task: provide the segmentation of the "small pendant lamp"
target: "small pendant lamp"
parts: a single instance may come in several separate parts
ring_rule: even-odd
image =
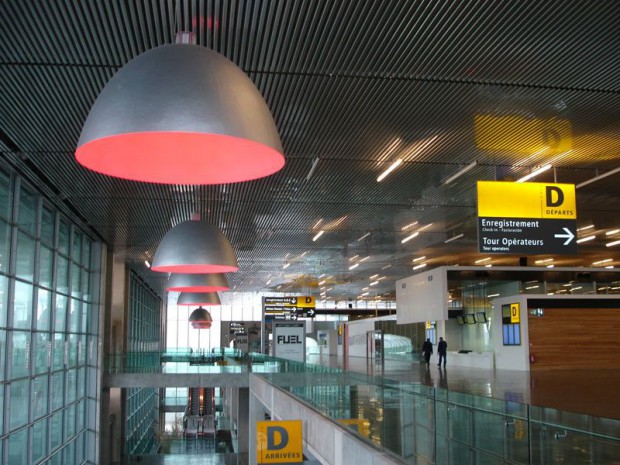
[[[188,320],[194,328],[200,327],[197,329],[210,329],[212,322],[212,317],[209,312],[205,308],[199,307],[193,311],[190,315]]]
[[[177,305],[188,305],[211,306],[216,306],[221,304],[219,296],[216,292],[201,293],[189,292],[180,293],[177,301]]]
[[[221,273],[238,271],[238,264],[231,244],[221,231],[215,227],[203,221],[197,220],[188,220],[177,225],[167,232],[158,247],[152,261],[151,270],[158,272],[181,273]]]
[[[120,178],[138,181],[168,184],[219,184],[246,181],[270,175],[281,169],[285,163],[279,135],[271,114],[262,96],[248,76],[232,62],[218,53],[202,46],[178,43],[160,46],[139,55],[122,67],[107,83],[94,103],[84,124],[75,155],[80,164],[97,172]]]
[[[181,274],[171,274],[168,280],[166,287],[167,291],[186,292],[209,292],[224,291],[229,289],[227,278],[224,273],[202,274],[193,274],[183,273]]]

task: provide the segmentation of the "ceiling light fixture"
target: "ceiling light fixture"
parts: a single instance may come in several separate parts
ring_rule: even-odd
[[[349,258],[349,261],[353,261],[360,256],[358,255],[354,255],[353,257]]]
[[[535,264],[544,264],[550,262],[554,260],[553,258],[549,258],[545,259],[540,259],[535,261]]]
[[[595,239],[596,237],[596,235],[590,235],[576,240],[576,243],[581,243],[590,241]]]
[[[371,276],[370,275],[369,280],[373,280],[373,279],[378,277],[379,275],[377,274],[375,274]]]
[[[384,151],[380,158],[377,161],[377,165],[378,165],[390,156],[398,147],[401,143],[403,141],[399,138],[396,138]]]
[[[594,228],[594,224],[593,224],[578,228],[577,229],[576,231],[578,232]]]
[[[221,304],[219,296],[216,292],[180,292],[177,302],[177,305],[188,305],[211,306],[216,306]]]
[[[205,309],[200,306],[193,311],[189,316],[188,320],[192,325],[196,329],[210,329],[212,322],[212,317],[210,313]]]
[[[615,246],[619,244],[620,244],[620,240],[615,240],[617,241],[613,241],[606,244],[606,247],[610,247]]]
[[[145,260],[144,263],[144,265],[148,268],[152,267],[151,266],[151,262],[150,264],[149,260]]]
[[[237,259],[229,241],[219,229],[203,221],[197,220],[189,220],[178,224],[168,231],[160,243],[154,255],[151,270],[158,272],[181,273],[221,273],[238,271]]]
[[[367,256],[359,260],[360,263],[367,261],[370,257],[371,256]]]
[[[306,181],[309,181],[314,173],[320,159],[318,158],[320,157],[316,157],[313,162],[310,169],[309,173],[307,174]]]
[[[220,273],[204,274],[190,274],[184,273],[182,274],[171,274],[166,285],[166,290],[180,292],[209,292],[224,291],[230,289],[225,274]]]
[[[313,238],[312,241],[316,241],[317,240],[324,234],[324,230],[320,230]]]
[[[370,286],[374,286],[378,284],[379,283],[378,279],[377,281],[370,282],[369,285]]]
[[[352,265],[349,268],[349,270],[352,270],[358,267],[359,265],[359,263],[356,263]]]
[[[619,231],[620,233],[620,229],[615,229],[613,230],[608,231],[604,234],[607,235],[613,235],[618,233]]]
[[[552,164],[547,164],[545,165],[540,167],[536,169],[527,175],[517,180],[516,182],[519,183],[525,182],[552,168]]]
[[[358,241],[356,242],[360,242],[371,234],[371,232],[368,232],[362,236],[356,240]]]
[[[384,179],[401,164],[403,160],[399,158],[395,161],[382,173],[377,177],[377,182],[381,182]]]
[[[469,164],[454,174],[443,181],[443,184],[448,184],[452,182],[458,178],[459,177],[465,174],[471,170],[476,166],[477,166],[477,161],[474,161]]]
[[[320,219],[314,224],[312,229],[315,229],[321,225],[323,221],[323,218]]]
[[[424,263],[416,265],[411,269],[415,270],[420,269],[427,266],[425,263]]]
[[[414,222],[404,226],[401,229],[401,231],[404,231],[412,227],[417,225],[418,223],[418,221],[414,221]]]
[[[575,188],[578,189],[594,182],[600,180],[617,173],[620,172],[620,167],[619,167],[612,170],[602,174],[576,185]]]
[[[476,264],[483,263],[492,259],[491,257],[485,257],[487,258],[480,259],[475,261],[474,263]]]
[[[405,243],[414,238],[418,236],[419,234],[420,233],[416,231],[416,232],[405,238],[401,240],[401,243]]]
[[[592,263],[592,265],[600,265],[606,263],[612,262],[614,260],[611,258],[607,258],[609,259],[605,259],[597,261]]]
[[[283,269],[287,269],[290,265],[290,262],[288,262],[283,265]]]
[[[420,256],[422,257],[418,257],[412,260],[413,263],[415,263],[423,260],[427,257],[425,256]]]
[[[95,101],[85,122],[77,146],[75,155],[78,162],[91,170],[120,178],[138,181],[169,184],[220,184],[252,180],[273,174],[282,168],[285,162],[278,132],[272,116],[261,94],[246,73],[222,55],[206,47],[189,44],[176,43],[159,46],[137,56],[119,70],[108,82]]]
[[[461,233],[445,240],[444,242],[446,243],[450,243],[451,242],[459,239],[463,237],[464,237],[464,233]]]

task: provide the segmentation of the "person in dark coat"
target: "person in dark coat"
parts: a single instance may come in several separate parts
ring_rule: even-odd
[[[427,366],[429,365],[430,361],[431,354],[433,353],[433,349],[431,341],[427,337],[427,340],[423,343],[422,350]]]
[[[441,336],[437,348],[439,359],[438,367],[439,366],[441,366],[442,362],[442,358],[443,360],[443,364],[444,368],[446,365],[447,343]]]

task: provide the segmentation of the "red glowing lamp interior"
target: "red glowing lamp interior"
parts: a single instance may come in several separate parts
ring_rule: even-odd
[[[246,181],[263,177],[275,173],[284,166],[284,156],[271,147],[253,141],[227,135],[180,132],[145,132],[121,134],[97,139],[82,145],[76,151],[77,161],[84,166],[97,172],[120,178],[138,181],[167,184],[220,184]]]

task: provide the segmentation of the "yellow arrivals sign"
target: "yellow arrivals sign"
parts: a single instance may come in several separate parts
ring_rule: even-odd
[[[259,464],[276,463],[294,463],[303,461],[302,420],[289,420],[287,421],[261,421],[257,422],[257,459]]]
[[[511,304],[510,305],[510,322],[513,323],[520,323],[520,304],[518,303],[513,303]]]
[[[478,217],[485,217],[552,219],[577,219],[575,188],[574,184],[542,183],[531,182],[523,183],[491,181],[478,181]]]

